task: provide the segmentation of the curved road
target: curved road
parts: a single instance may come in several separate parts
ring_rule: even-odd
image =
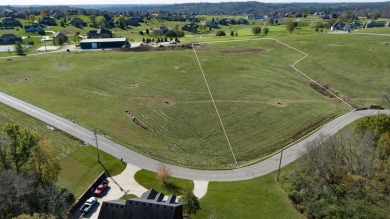
[[[202,181],[236,181],[250,179],[264,175],[278,169],[280,153],[268,158],[268,159],[250,166],[240,168],[231,170],[198,170],[169,165],[173,176],[188,179]],[[91,145],[95,145],[95,141],[93,132],[72,122],[35,106],[6,94],[0,92],[0,102],[13,108],[29,115],[71,135]],[[284,166],[299,158],[306,150],[305,144],[321,135],[333,135],[345,126],[358,119],[366,116],[378,114],[378,110],[366,110],[362,111],[356,111],[350,112],[330,122],[305,139],[284,150],[282,166]],[[160,162],[133,151],[102,136],[98,135],[98,141],[99,149],[108,153],[120,159],[122,158],[126,162],[144,169],[155,171],[157,166]],[[390,110],[380,110],[381,113],[390,114]]]

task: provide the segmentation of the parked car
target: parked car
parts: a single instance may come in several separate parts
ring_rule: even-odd
[[[100,194],[108,187],[109,183],[108,181],[103,181],[103,182],[99,184],[99,186],[95,189],[94,194],[96,196],[102,195]]]
[[[88,213],[96,203],[97,202],[97,198],[96,197],[92,197],[88,199],[85,203],[80,209],[80,211],[84,213]]]

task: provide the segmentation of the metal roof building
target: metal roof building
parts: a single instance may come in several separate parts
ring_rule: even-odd
[[[80,42],[80,47],[83,49],[95,49],[114,48],[121,48],[126,45],[129,45],[127,38],[99,38],[97,39],[85,39]]]

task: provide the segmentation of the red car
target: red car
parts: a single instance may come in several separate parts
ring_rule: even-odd
[[[108,186],[109,182],[108,181],[104,181],[95,189],[94,194],[95,196],[99,196]]]

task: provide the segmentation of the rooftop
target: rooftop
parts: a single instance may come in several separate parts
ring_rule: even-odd
[[[99,38],[97,39],[85,39],[80,42],[81,43],[91,43],[108,42],[123,42],[127,40],[126,38]]]

